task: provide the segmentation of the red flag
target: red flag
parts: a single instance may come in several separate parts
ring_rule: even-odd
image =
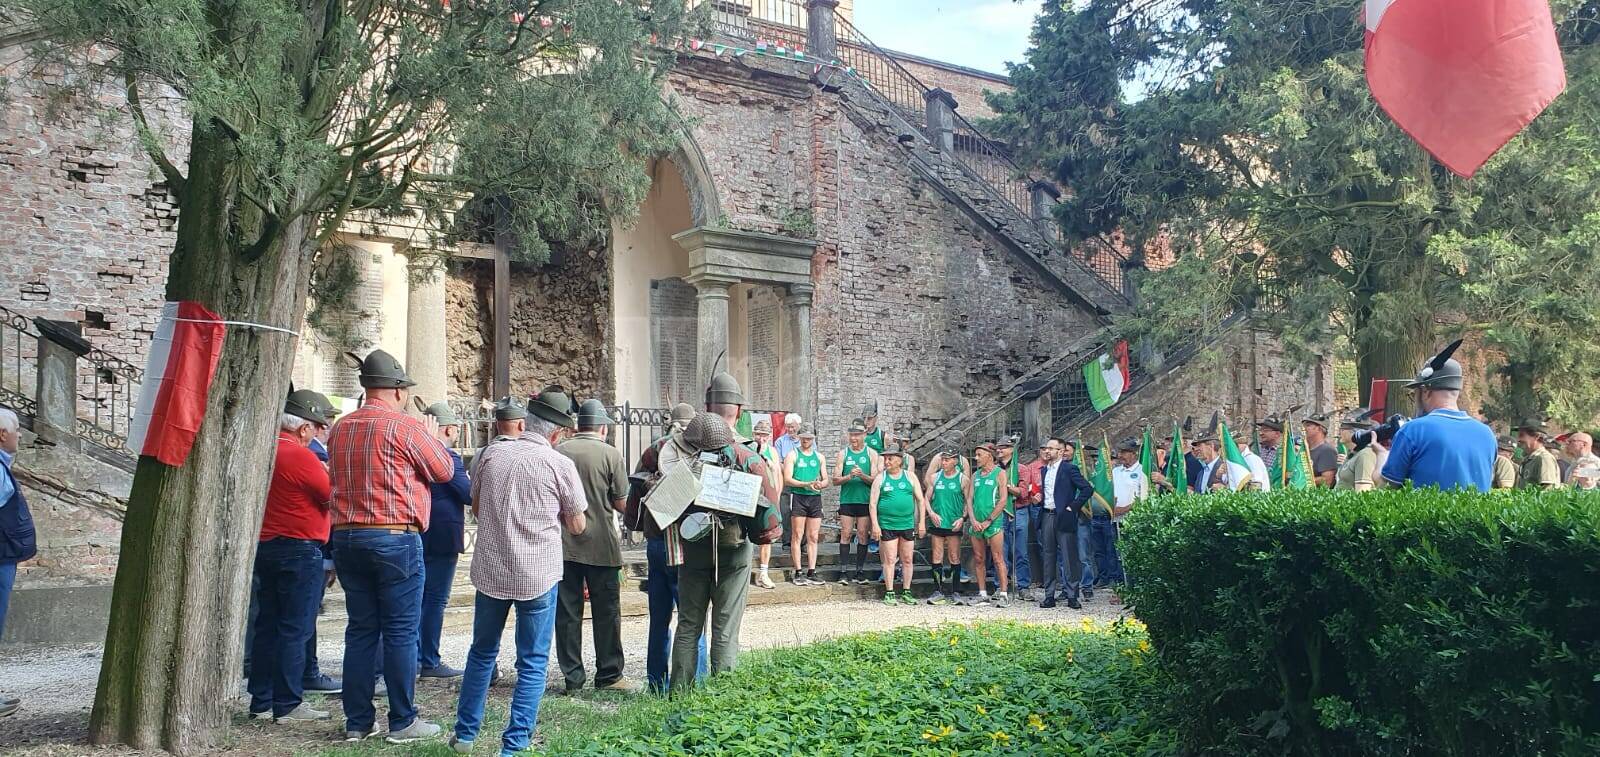
[[[153,339],[128,441],[128,448],[140,456],[150,456],[169,466],[180,466],[185,462],[204,418],[209,390],[219,361],[224,337],[224,327],[217,315],[197,302],[165,302],[161,320]]]
[[[1365,74],[1375,100],[1403,130],[1451,171],[1467,178],[1538,115],[1565,88],[1566,80],[1548,0],[1366,0]]]
[[[1381,419],[1387,416],[1388,379],[1373,378],[1370,383],[1368,407],[1374,412],[1376,418]]]
[[[772,436],[774,440],[783,437],[785,430],[785,423],[787,416],[786,412],[779,411],[771,414],[770,419],[770,423],[772,427]]]

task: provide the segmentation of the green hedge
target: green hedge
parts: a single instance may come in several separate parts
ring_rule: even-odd
[[[1138,624],[1056,626],[990,622],[857,634],[801,647],[760,652],[743,657],[737,670],[715,677],[691,696],[669,699],[648,697],[624,706],[605,731],[551,733],[547,754],[615,757],[619,755],[859,755],[1175,755],[1173,734],[1148,714],[1161,702],[1147,658],[1150,647]]]
[[[1166,715],[1187,749],[1217,753],[1469,755],[1600,754],[1600,498],[1571,492],[1458,494],[1431,491],[1295,492],[1161,498],[1135,511],[1123,532],[1123,552],[1132,584],[1124,594],[1146,625],[1169,693]]]

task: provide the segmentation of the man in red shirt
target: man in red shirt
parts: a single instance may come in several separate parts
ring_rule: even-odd
[[[420,533],[428,527],[431,509],[430,484],[451,481],[455,465],[437,435],[438,422],[429,415],[419,419],[404,413],[413,383],[399,362],[385,351],[375,350],[362,361],[359,380],[365,391],[365,405],[335,423],[328,440],[333,491],[331,544],[337,574],[345,592],[348,619],[345,637],[343,704],[347,740],[361,740],[374,732],[376,711],[372,702],[378,641],[381,633],[383,673],[390,705],[388,742],[406,743],[439,734],[439,726],[418,720],[414,699],[424,568]]]
[[[303,390],[290,393],[280,417],[276,453],[254,564],[258,607],[249,680],[251,718],[285,721],[327,720],[329,713],[303,704],[303,678],[307,643],[314,629],[323,575],[321,545],[329,538],[331,487],[327,471],[307,444],[332,421],[333,408],[326,397],[313,391]]]

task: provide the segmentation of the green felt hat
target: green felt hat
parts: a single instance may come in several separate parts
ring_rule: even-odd
[[[572,412],[572,399],[563,387],[555,384],[547,387],[538,395],[529,399],[527,406],[527,412],[543,420],[553,423],[562,428],[576,428],[577,418]]]
[[[327,397],[314,391],[308,390],[291,391],[287,398],[284,407],[284,413],[291,415],[325,426],[331,425],[333,416],[337,414]]]
[[[392,355],[381,349],[376,349],[360,360],[359,383],[363,388],[407,388],[415,386],[415,382],[410,379],[401,363]]]

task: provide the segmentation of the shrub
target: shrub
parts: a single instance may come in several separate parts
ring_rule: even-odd
[[[1169,696],[1167,712],[1185,747],[1231,754],[1262,751],[1310,754],[1600,754],[1600,498],[1575,492],[1465,494],[1405,490],[1361,494],[1320,491],[1166,497],[1134,511],[1123,534],[1126,565],[1135,582],[1125,594],[1149,630]]]
[[[599,733],[558,733],[551,741],[548,753],[592,755],[839,755],[1064,754],[1155,755],[1174,754],[1173,737],[1146,714],[1159,699],[1146,658],[1149,646],[1139,626],[1126,624],[1073,627],[996,622],[860,634],[806,646],[751,654],[735,671],[714,677],[698,692],[675,700],[648,698],[621,708],[617,726]]]

